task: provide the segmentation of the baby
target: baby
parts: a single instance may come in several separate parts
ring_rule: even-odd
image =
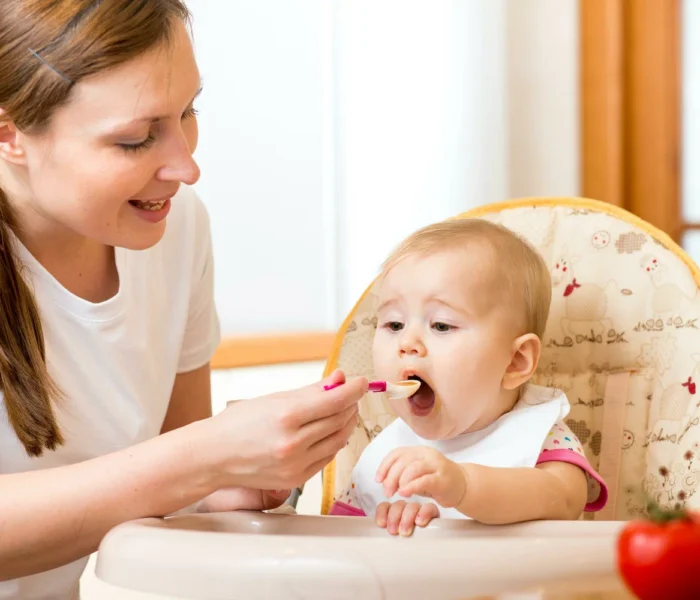
[[[563,392],[528,383],[537,367],[551,299],[551,280],[543,259],[530,245],[509,230],[484,220],[464,219],[433,224],[409,237],[384,264],[379,282],[378,326],[373,345],[375,376],[388,381],[415,379],[422,381],[418,392],[409,399],[389,401],[398,418],[370,443],[355,466],[350,484],[331,508],[330,515],[369,515],[392,534],[411,535],[415,525],[425,526],[435,517],[470,518],[484,523],[501,524],[540,519],[577,519],[583,510],[594,511],[603,507],[607,498],[606,485],[586,460],[580,443],[564,422],[570,406]]]

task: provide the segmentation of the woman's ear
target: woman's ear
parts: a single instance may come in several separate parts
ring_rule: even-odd
[[[12,121],[8,119],[6,114],[3,109],[0,109],[0,157],[8,162],[15,164],[25,164],[25,154],[20,141],[21,137],[18,130]]]
[[[528,381],[534,373],[538,364],[541,352],[541,342],[538,336],[534,334],[526,334],[515,339],[513,343],[511,354],[511,361],[507,368],[502,381],[503,388],[510,390],[516,389]]]

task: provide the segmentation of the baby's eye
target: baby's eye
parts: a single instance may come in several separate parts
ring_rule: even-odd
[[[438,332],[447,332],[454,328],[452,326],[445,323],[439,322],[435,322],[432,327]]]
[[[393,332],[397,332],[403,329],[403,323],[392,321],[391,321],[384,324],[384,328],[385,328]]]

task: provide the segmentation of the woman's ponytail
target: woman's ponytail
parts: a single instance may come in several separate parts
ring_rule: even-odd
[[[22,445],[30,456],[41,456],[45,449],[53,450],[63,443],[51,402],[58,397],[58,391],[47,371],[43,333],[37,305],[27,282],[23,279],[13,246],[13,217],[9,201],[0,188],[0,385],[9,421]]]

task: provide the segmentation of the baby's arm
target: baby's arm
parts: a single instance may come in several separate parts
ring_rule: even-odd
[[[386,496],[390,497],[396,492],[405,497],[416,495],[431,498],[441,506],[455,509],[466,516],[481,522],[491,524],[503,524],[542,519],[576,519],[584,509],[587,497],[587,482],[585,472],[575,465],[564,462],[546,462],[535,467],[511,468],[489,467],[471,463],[458,464],[448,459],[433,449],[421,448],[401,449],[390,456],[390,464],[379,470]]]
[[[551,519],[558,520],[577,519],[583,511],[587,500],[587,485],[586,474],[579,467],[569,463],[552,461],[540,464],[533,468],[498,468],[469,464],[460,465],[464,477],[465,493],[461,501],[455,508],[467,516],[484,523],[493,524],[503,524],[534,520]]]
[[[512,468],[489,467],[473,464],[456,464],[433,449],[423,447],[398,449],[386,457],[377,473],[387,498],[397,492],[404,497],[415,495],[431,498],[443,507],[456,509],[466,516],[485,523],[503,524],[542,519],[577,519],[583,510],[599,510],[605,503],[608,494],[604,483],[587,461],[575,436],[565,424],[557,422],[544,444],[536,467]],[[598,497],[587,503],[589,479],[601,487]]]

